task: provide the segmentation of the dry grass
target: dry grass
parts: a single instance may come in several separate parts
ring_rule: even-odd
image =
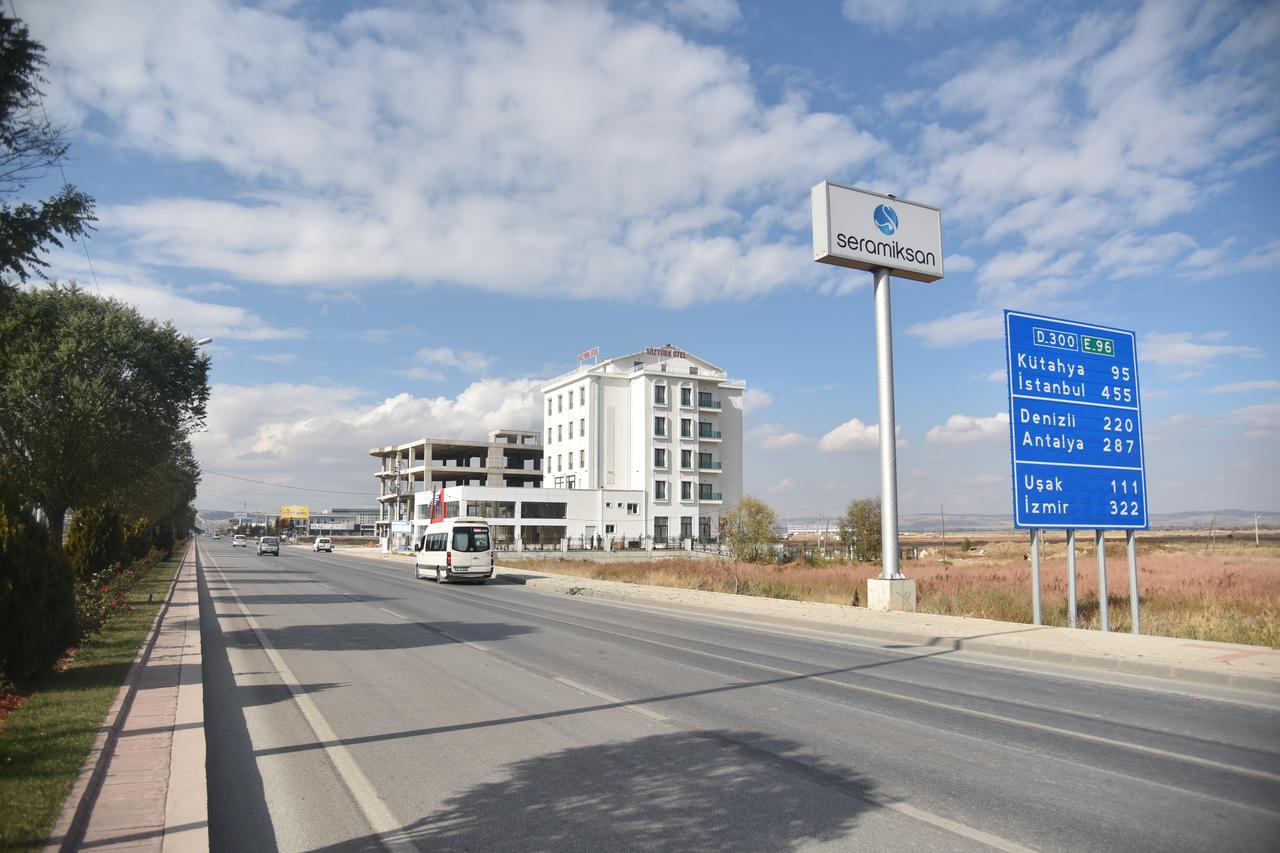
[[[1206,554],[1201,546],[1140,540],[1138,556],[1142,632],[1203,640],[1254,644],[1280,648],[1280,547],[1228,544]],[[616,564],[566,560],[530,561],[520,565],[535,570],[617,581],[839,604],[865,603],[865,580],[878,574],[877,564],[815,566],[800,562],[780,566],[742,564],[729,561],[665,559],[639,563]],[[935,556],[903,562],[903,572],[917,581],[919,611],[1031,623],[1030,566],[1025,542],[1004,542],[985,545],[980,553],[959,554],[944,565]],[[1046,546],[1041,572],[1044,622],[1051,625],[1067,625],[1066,545],[1060,540]],[[1127,562],[1122,542],[1116,541],[1107,548],[1109,620],[1112,630],[1129,631]],[[1099,607],[1097,566],[1091,546],[1077,546],[1077,596],[1080,627],[1097,628]]]

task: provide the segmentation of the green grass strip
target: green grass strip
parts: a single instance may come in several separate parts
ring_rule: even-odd
[[[133,660],[146,639],[181,562],[180,557],[158,563],[138,581],[125,598],[134,610],[118,612],[80,648],[69,668],[39,681],[27,702],[8,716],[0,730],[0,851],[40,850],[46,843],[68,794],[84,763],[98,731],[129,672]],[[153,603],[147,604],[148,594],[153,595]]]

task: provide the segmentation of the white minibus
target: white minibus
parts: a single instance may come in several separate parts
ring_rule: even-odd
[[[494,575],[494,557],[488,524],[482,517],[457,517],[415,525],[416,574],[419,579],[432,577],[438,582],[467,579],[482,583]]]

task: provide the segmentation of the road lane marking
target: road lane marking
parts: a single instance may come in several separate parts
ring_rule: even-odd
[[[671,718],[647,708],[613,696],[560,676],[552,676],[555,681],[605,701],[654,720],[665,722],[671,722]]]
[[[508,606],[489,600],[478,600],[449,589],[440,592],[482,607],[487,607],[619,638],[704,657],[793,678],[824,684],[842,689],[933,708],[989,721],[1056,735],[1270,782],[1280,782],[1280,774],[1226,763],[1162,749],[1021,719],[867,686],[840,681],[820,675],[813,675],[634,635]],[[414,586],[403,581],[395,573],[376,571],[374,573],[407,586]]]
[[[395,618],[404,620],[408,620],[409,617],[403,615],[385,608],[377,608],[379,611],[389,615]]]
[[[341,744],[336,734],[316,705],[278,652],[272,647],[257,620],[247,609],[236,590],[231,586],[215,562],[211,560],[212,566],[227,586],[241,615],[256,637],[262,649],[286,686],[320,746],[329,758],[343,784],[347,789],[370,827],[384,846],[395,853],[417,851],[418,847],[399,835],[403,825],[395,818],[345,746]]]

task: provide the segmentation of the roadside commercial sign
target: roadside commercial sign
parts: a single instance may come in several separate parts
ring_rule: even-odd
[[[390,525],[390,532],[394,534],[404,534],[412,532],[412,522],[408,521],[393,521]]]
[[[282,520],[300,520],[305,521],[309,519],[309,506],[303,505],[282,505],[279,517]]]
[[[1005,323],[1015,528],[1114,529],[1147,529],[1148,519],[1142,427],[1135,334],[1131,331],[1005,310]]]
[[[814,260],[860,270],[890,269],[895,276],[928,282],[943,278],[943,261],[941,215],[938,208],[824,181],[811,188]]]

